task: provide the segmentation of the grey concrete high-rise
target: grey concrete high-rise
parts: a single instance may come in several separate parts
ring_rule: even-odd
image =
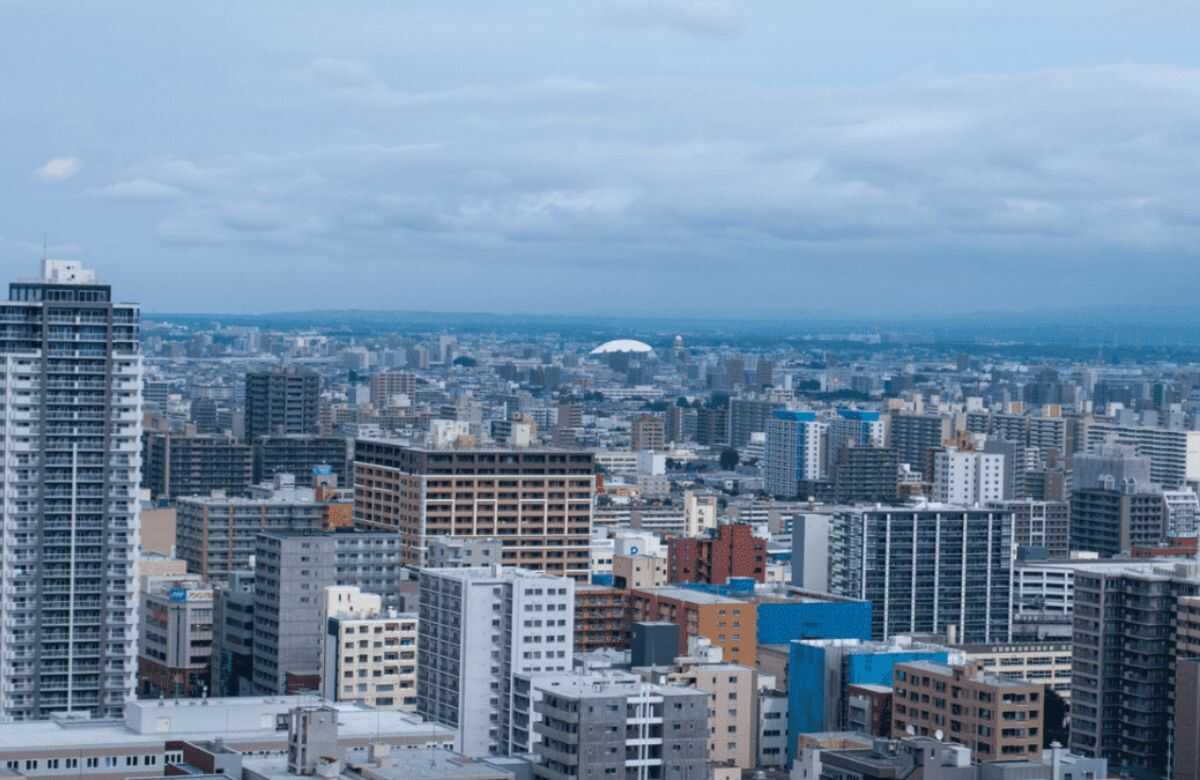
[[[673,778],[699,780],[710,776],[707,764],[709,693],[694,688],[656,685],[634,681],[576,676],[547,682],[533,708],[542,717],[533,728],[542,737],[537,749],[542,760],[534,767],[534,776],[540,780],[568,780],[612,777],[627,778]],[[537,677],[530,682],[537,689]]]
[[[317,434],[319,430],[320,377],[314,370],[297,367],[280,367],[267,370],[247,372],[246,380],[245,437],[251,442],[263,435],[296,434]]]
[[[383,606],[400,610],[405,605],[402,583],[408,576],[400,560],[400,540],[395,534],[359,532],[347,529],[336,532],[269,532],[257,536],[255,568],[253,679],[256,692],[268,695],[314,689],[319,685],[321,623],[319,606],[324,587],[335,585],[351,585],[383,597]]]
[[[113,302],[111,286],[98,282],[92,272],[75,262],[44,260],[41,279],[11,283],[8,301],[0,305],[0,407],[5,409],[2,474],[4,543],[0,574],[3,597],[0,607],[0,718],[19,720],[44,718],[57,711],[85,711],[99,717],[119,717],[135,689],[138,593],[134,569],[139,542],[139,500],[143,365],[139,342],[139,306]]]

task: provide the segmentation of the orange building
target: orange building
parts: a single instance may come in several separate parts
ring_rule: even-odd
[[[632,621],[662,621],[675,623],[679,628],[679,654],[685,655],[689,638],[701,635],[723,649],[724,661],[754,668],[757,663],[757,607],[754,603],[707,592],[678,587],[663,587],[631,590],[630,595]]]

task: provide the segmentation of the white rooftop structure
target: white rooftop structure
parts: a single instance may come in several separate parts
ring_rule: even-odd
[[[126,703],[124,721],[65,717],[48,720],[7,723],[0,731],[0,758],[12,751],[28,750],[33,746],[45,751],[67,747],[78,750],[87,747],[141,746],[161,749],[165,740],[221,740],[230,747],[276,745],[282,750],[286,747],[287,730],[279,727],[280,719],[294,707],[324,705],[337,709],[339,739],[350,743],[378,741],[390,743],[444,745],[453,741],[453,731],[409,713],[377,710],[349,702],[330,703],[316,696],[239,697],[198,699],[135,700]]]
[[[598,346],[592,350],[590,354],[595,355],[601,355],[617,353],[633,353],[644,354],[653,352],[653,348],[649,345],[640,341],[629,339],[620,339],[607,342]]]
[[[47,259],[42,260],[42,281],[59,284],[96,284],[96,276],[94,271],[86,268],[78,261]]]

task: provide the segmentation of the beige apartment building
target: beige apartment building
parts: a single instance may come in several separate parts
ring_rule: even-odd
[[[739,769],[754,769],[757,764],[757,676],[755,670],[736,664],[707,662],[700,658],[681,657],[677,661],[676,670],[667,675],[666,683],[694,688],[710,694],[708,756],[712,763],[719,766],[733,766]],[[714,648],[719,658],[720,649]]]
[[[590,540],[594,478],[593,455],[586,452],[542,449],[442,449],[415,447],[391,440],[360,439],[355,446],[355,525],[371,529],[394,531],[402,536],[404,562],[422,566],[430,539],[438,536],[499,538],[503,545],[503,564],[587,581],[590,571]]]
[[[1040,641],[987,644],[954,645],[953,648],[966,653],[968,660],[981,663],[985,672],[1035,683],[1041,683],[1067,701],[1071,697],[1072,645],[1071,641]]]
[[[1043,733],[1044,685],[984,673],[982,664],[951,666],[925,661],[896,664],[893,676],[893,700],[892,737],[899,738],[914,735],[935,737],[968,746],[978,762],[1011,761],[1041,756]]]
[[[623,555],[613,555],[613,582],[616,587],[624,589],[639,589],[665,586],[668,582],[668,560],[666,556],[642,555],[627,556]]]
[[[382,596],[363,592],[356,586],[331,586],[325,588],[322,615],[321,691],[324,698],[337,702],[355,702],[382,710],[416,711],[416,702],[418,616],[414,613],[401,613],[382,609]]]

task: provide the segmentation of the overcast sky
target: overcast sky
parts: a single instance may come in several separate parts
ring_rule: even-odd
[[[0,254],[7,279],[35,271],[45,233],[53,256],[82,259],[149,311],[249,312],[319,308],[378,308],[555,313],[685,314],[748,318],[862,311],[869,314],[1193,303],[1200,281],[1200,4],[1190,0],[987,2],[895,0],[584,0],[324,2],[0,2]]]

